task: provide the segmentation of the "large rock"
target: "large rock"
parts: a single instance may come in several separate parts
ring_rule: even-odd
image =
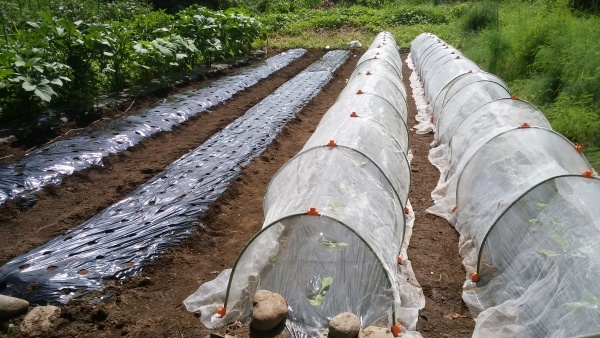
[[[333,318],[329,321],[329,332],[328,336],[332,338],[356,338],[360,331],[360,321],[358,317],[352,313],[346,312],[338,315]]]
[[[394,336],[391,331],[390,329],[386,328],[371,326],[369,326],[360,332],[358,337],[361,338],[394,338]]]
[[[33,308],[24,318],[19,327],[22,335],[26,337],[42,337],[47,336],[47,333],[55,329],[59,323],[61,310],[58,307],[49,305],[50,306],[42,306]]]
[[[29,305],[27,301],[17,298],[1,295],[0,296],[0,318],[8,318],[13,317],[22,313],[26,311]]]
[[[256,329],[265,331],[276,327],[280,322],[286,318],[288,310],[286,301],[281,295],[265,290],[260,290],[255,293],[253,300],[253,308],[251,325]]]

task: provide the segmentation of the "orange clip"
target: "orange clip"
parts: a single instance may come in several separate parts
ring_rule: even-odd
[[[307,214],[307,215],[314,216],[319,216],[319,214],[316,208],[312,207],[308,209]]]
[[[530,126],[527,122],[523,122],[521,125],[521,128],[530,128]]]
[[[406,207],[404,209],[405,214],[408,214],[409,213],[409,209],[410,208]]]
[[[578,153],[581,154],[583,150],[583,145],[581,145],[578,143],[577,142],[575,147]]]
[[[515,94],[511,94],[510,98],[513,100],[517,100],[518,98],[519,97]]]
[[[451,211],[452,211],[453,214],[457,209],[457,206],[454,206]]]
[[[218,308],[217,313],[219,317],[220,318],[224,317],[226,313],[226,308],[223,306],[222,306]]]
[[[398,265],[401,265],[403,260],[402,259],[401,255],[398,255],[398,260],[397,261]]]
[[[593,178],[594,176],[592,171],[591,170],[587,170],[583,172],[582,175],[585,178]]]
[[[357,113],[353,111],[350,115],[350,117],[358,117]]]
[[[364,94],[364,92],[360,89],[355,93],[357,94],[361,95],[359,94]]]
[[[398,337],[402,332],[402,329],[400,325],[399,324],[395,324],[392,328],[392,335],[393,333],[394,337]]]
[[[480,281],[480,277],[478,273],[472,273],[471,276],[471,280],[476,283]]]
[[[329,141],[327,145],[329,147],[333,147],[337,146],[336,142],[333,140],[329,140]]]

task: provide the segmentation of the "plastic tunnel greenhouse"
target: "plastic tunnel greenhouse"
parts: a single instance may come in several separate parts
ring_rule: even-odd
[[[359,61],[346,87],[326,114],[302,150],[279,170],[270,183],[264,201],[265,220],[261,231],[254,236],[240,254],[231,271],[225,271],[213,283],[226,285],[227,289],[219,294],[223,298],[209,296],[218,293],[206,283],[184,302],[189,311],[202,311],[202,321],[209,327],[248,318],[252,310],[252,297],[257,290],[265,289],[281,294],[288,303],[288,325],[312,332],[326,328],[330,319],[343,312],[352,312],[360,318],[362,327],[373,325],[392,327],[407,307],[413,307],[415,327],[418,308],[423,307],[423,297],[419,286],[405,285],[404,289],[398,285],[406,282],[406,277],[399,281],[402,268],[397,259],[403,252],[407,222],[405,211],[410,184],[406,99],[401,77],[401,60],[393,36],[384,32],[379,35]],[[214,312],[221,304],[227,309],[222,319]]]
[[[433,130],[437,134],[428,158],[441,171],[438,185],[432,194],[435,204],[427,211],[446,218],[460,233],[459,249],[467,272],[467,278],[463,290],[463,298],[476,318],[474,337],[571,337],[600,335],[600,197],[600,181],[581,152],[581,148],[552,130],[547,120],[538,109],[510,94],[504,82],[495,76],[484,72],[435,35],[423,33],[412,42],[409,66],[415,70],[410,85],[416,89],[417,105],[425,108],[419,110],[420,130]]]

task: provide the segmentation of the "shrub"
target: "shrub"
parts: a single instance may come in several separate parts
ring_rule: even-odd
[[[484,1],[475,3],[476,4],[471,7],[465,10],[461,20],[462,22],[462,29],[466,32],[478,32],[491,25],[497,23],[498,19],[498,8],[496,4],[490,1]]]

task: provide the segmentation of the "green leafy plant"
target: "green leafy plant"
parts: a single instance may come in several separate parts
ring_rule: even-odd
[[[318,306],[321,305],[325,297],[329,290],[329,289],[333,282],[333,278],[331,277],[325,277],[320,280],[320,285],[317,291],[318,292],[313,293],[309,298],[309,303],[314,306]]]
[[[4,338],[11,338],[15,327],[15,325],[11,323],[11,324],[8,325],[6,333],[4,334]]]

